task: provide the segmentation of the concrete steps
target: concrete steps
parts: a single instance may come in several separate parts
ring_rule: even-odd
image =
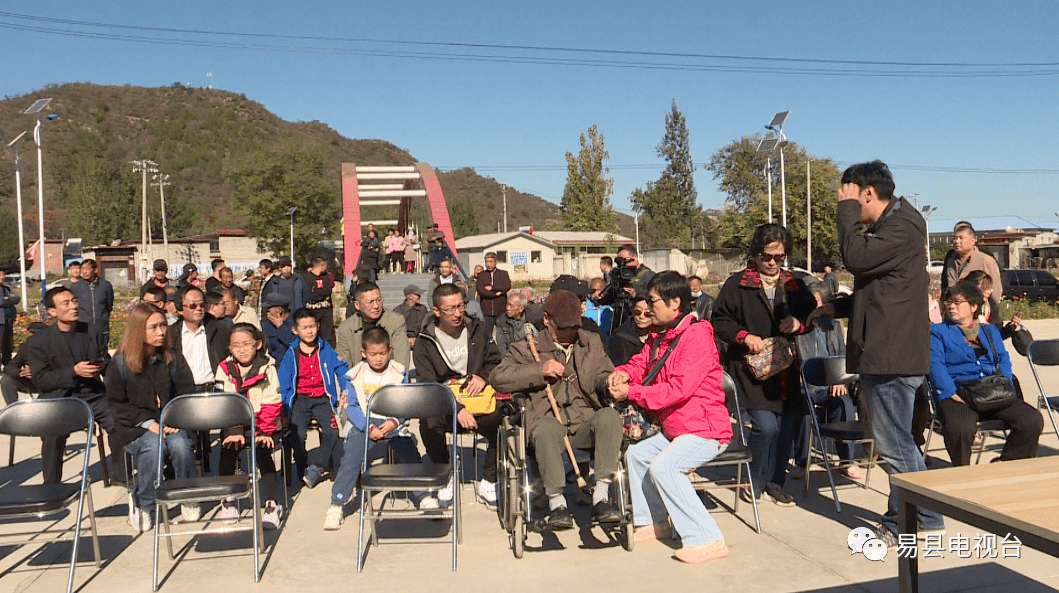
[[[384,306],[386,310],[392,310],[404,301],[403,288],[410,284],[414,284],[419,287],[422,291],[426,290],[433,275],[422,273],[414,273],[412,274],[380,274],[377,279],[378,284],[384,300]]]

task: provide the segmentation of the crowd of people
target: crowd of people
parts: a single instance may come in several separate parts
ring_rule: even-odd
[[[210,440],[158,424],[161,407],[179,394],[220,390],[246,395],[255,411],[256,440],[251,444],[248,427],[232,427],[221,434],[218,473],[236,472],[238,449],[253,446],[263,480],[263,523],[276,528],[284,512],[270,451],[280,439],[290,439],[297,479],[310,489],[332,478],[330,504],[324,513],[324,530],[339,530],[354,499],[363,460],[392,450],[398,463],[420,463],[420,443],[432,463],[450,463],[446,440],[453,418],[423,418],[416,435],[407,419],[369,415],[366,400],[381,386],[415,381],[448,384],[458,398],[457,425],[486,439],[485,463],[474,494],[489,507],[496,508],[498,427],[509,410],[501,405],[471,410],[463,399],[518,393],[526,397],[527,436],[546,500],[545,530],[573,529],[563,454],[572,448],[593,453],[592,516],[600,523],[617,523],[623,516],[611,493],[623,450],[629,474],[635,542],[679,537],[676,559],[693,564],[728,556],[723,536],[686,476],[728,449],[734,434],[722,374],[731,375],[750,425],[753,489],[743,495],[789,507],[797,502],[784,488],[805,461],[809,413],[833,421],[853,420],[864,409],[870,438],[890,474],[926,470],[914,433],[917,392],[934,398],[952,465],[968,464],[977,420],[1002,419],[1010,430],[1000,461],[1035,456],[1043,419],[1035,407],[1017,399],[990,411],[974,408],[963,390],[967,382],[996,372],[1013,379],[1006,341],[1020,329],[1021,319],[1000,320],[997,263],[976,248],[972,225],[958,224],[943,276],[942,319],[930,324],[924,217],[899,196],[887,165],[876,161],[847,168],[838,195],[838,230],[845,267],[855,278],[852,296],[840,296],[830,266],[823,280],[795,278],[785,267],[793,239],[779,224],[761,224],[748,241],[746,267],[724,280],[715,298],[705,292],[701,277],[649,270],[632,244],[600,259],[600,276],[587,281],[567,275],[556,277],[545,294],[514,287],[492,252],[470,278],[463,278],[436,224],[429,228],[424,244],[433,245],[421,263],[416,233],[366,231],[344,319],[336,326],[333,277],[326,258],[314,258],[305,273],[296,274],[290,257],[263,261],[242,288],[221,259],[206,280],[191,263],[171,282],[166,261],[156,261],[113,359],[106,346],[114,294],[93,260],[71,263],[68,281],[46,293],[44,302],[53,323],[39,326],[10,364],[5,350],[4,401],[30,389],[45,397],[79,397],[88,402],[115,450],[131,453],[136,471],[129,520],[137,530],[151,527],[159,444],[178,479],[208,470]],[[797,343],[795,358],[842,355],[858,383],[803,392],[797,363],[764,372],[749,362],[756,354]],[[399,306],[387,310],[376,274],[416,271],[433,273],[426,291],[410,283]],[[61,481],[63,439],[50,437],[41,445],[45,484]],[[410,493],[413,503],[426,512],[452,504],[454,482],[435,493]],[[898,539],[896,499],[892,495],[875,536],[892,546]],[[920,531],[943,530],[942,516],[920,509]],[[863,453],[849,444],[837,450],[840,464]],[[181,515],[190,522],[202,516],[198,505],[183,505]],[[233,501],[222,502],[221,518],[234,519],[239,511]],[[318,446],[308,451],[307,433],[314,422],[320,433]],[[7,317],[17,298],[5,290],[0,315]],[[851,481],[863,478],[855,463],[841,469]],[[122,455],[114,455],[115,474],[126,475]],[[644,420],[645,430],[629,430],[633,414]],[[833,317],[849,318],[846,333]]]

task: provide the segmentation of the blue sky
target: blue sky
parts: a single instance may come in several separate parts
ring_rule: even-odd
[[[847,164],[879,157],[893,165],[898,194],[919,193],[921,201],[937,207],[936,220],[1013,214],[1058,227],[1059,143],[1054,139],[1059,126],[1059,2],[1029,2],[670,2],[405,2],[129,1],[7,0],[0,10],[0,51],[7,64],[0,74],[0,92],[8,96],[29,93],[50,83],[79,82],[157,86],[180,82],[241,92],[287,120],[322,120],[349,138],[385,138],[437,168],[473,167],[499,181],[558,202],[565,182],[565,152],[578,150],[578,136],[595,123],[604,135],[615,180],[614,207],[628,212],[630,192],[657,178],[662,166],[653,149],[664,132],[664,116],[674,99],[687,118],[693,159],[702,164],[724,143],[762,130],[774,112],[790,109],[785,134],[814,154]],[[278,37],[244,37],[114,28],[26,19],[14,15],[133,26],[270,34]],[[883,65],[619,54],[614,51],[879,62]],[[696,173],[700,204],[711,209],[724,205],[710,172]],[[701,69],[589,66],[586,60],[694,65]],[[178,44],[156,44],[84,37],[70,32],[176,39]],[[792,70],[844,70],[862,74],[816,75]],[[421,42],[527,47],[523,48],[425,45]],[[600,53],[536,50],[541,47],[604,50]],[[244,45],[217,47],[193,46],[188,41]],[[1005,76],[941,76],[987,71]],[[30,31],[16,27],[45,28],[67,34]],[[494,56],[472,60],[443,54]],[[706,64],[740,71],[702,70]],[[889,72],[898,76],[862,76],[868,72]],[[772,72],[746,71],[746,67],[781,69]],[[954,65],[913,66],[894,63]]]

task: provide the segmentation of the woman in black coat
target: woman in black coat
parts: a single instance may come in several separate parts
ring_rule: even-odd
[[[786,506],[795,504],[793,498],[782,490],[792,443],[800,417],[800,383],[796,364],[762,381],[750,374],[744,363],[747,354],[761,352],[765,338],[784,337],[790,340],[805,329],[794,313],[813,309],[807,303],[814,298],[781,267],[791,247],[791,234],[781,225],[771,223],[758,226],[751,241],[749,251],[750,261],[746,269],[728,278],[719,292],[711,319],[717,338],[726,345],[727,358],[726,369],[737,384],[742,406],[746,408],[752,424],[749,446],[753,454],[752,471],[756,498],[765,495],[778,504]]]
[[[637,296],[633,302],[633,317],[615,329],[608,340],[606,349],[608,355],[616,367],[626,363],[636,354],[642,351],[647,338],[650,334],[650,328],[653,320],[650,307],[648,305],[644,296]]]

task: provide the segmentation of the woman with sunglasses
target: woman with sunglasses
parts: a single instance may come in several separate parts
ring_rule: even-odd
[[[793,365],[763,380],[756,379],[744,363],[748,355],[759,353],[765,348],[765,339],[783,337],[793,341],[793,336],[805,331],[804,325],[794,315],[795,311],[811,311],[816,299],[781,268],[793,242],[789,231],[781,225],[769,223],[758,226],[749,245],[749,262],[744,270],[729,277],[719,292],[711,319],[717,337],[726,347],[727,361],[725,367],[737,385],[742,405],[746,408],[752,425],[749,446],[753,454],[751,468],[755,498],[764,498],[782,506],[792,506],[795,500],[782,489],[796,429],[803,414],[797,365]]]
[[[644,345],[649,337],[652,320],[651,308],[648,304],[644,295],[636,297],[633,301],[633,316],[615,329],[607,343],[607,353],[616,367],[625,364],[636,354],[643,350]]]

